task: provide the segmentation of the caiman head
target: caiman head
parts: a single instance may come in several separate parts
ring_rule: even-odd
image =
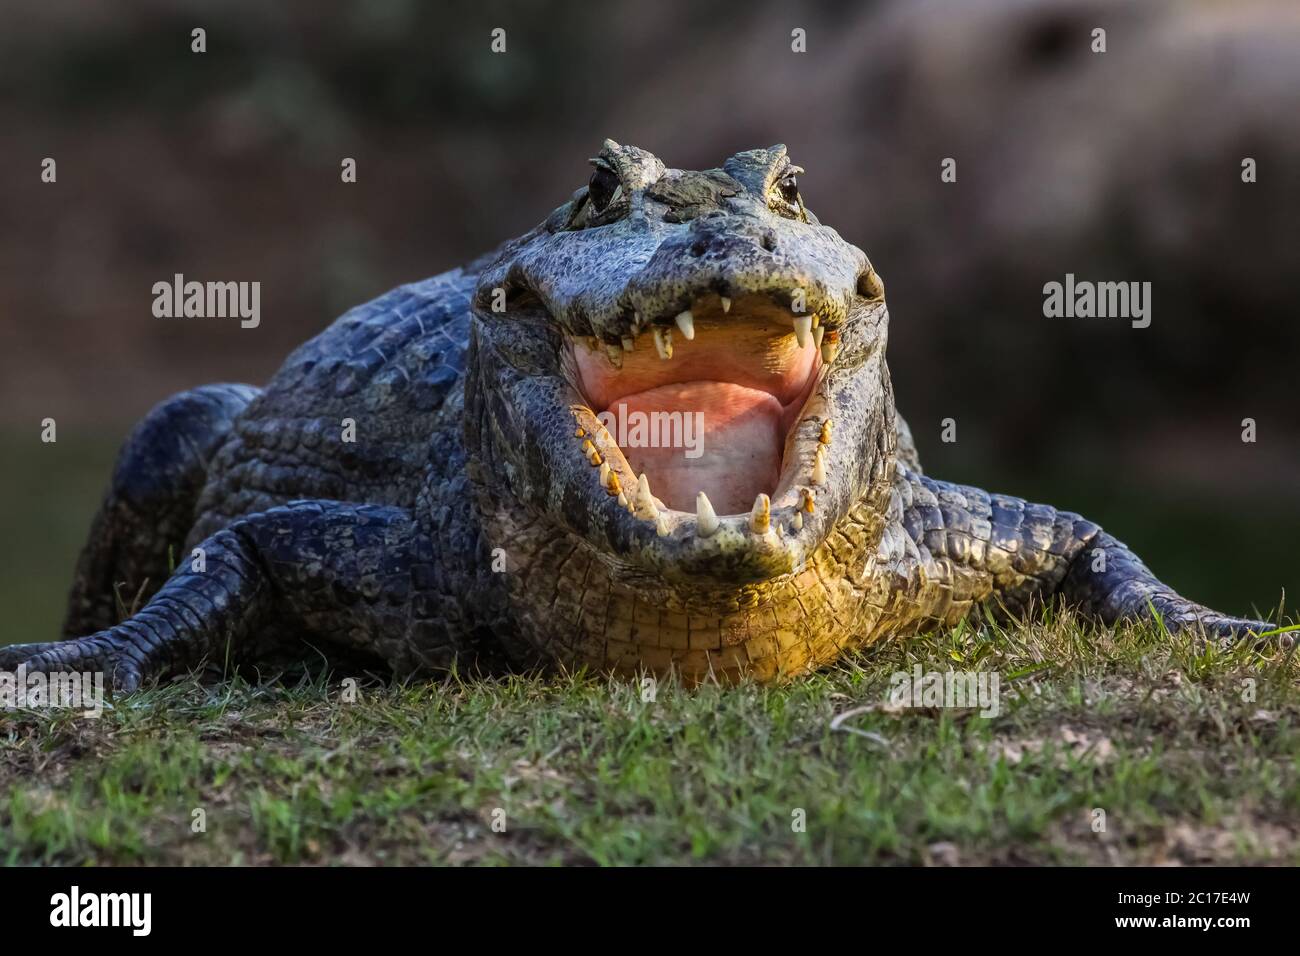
[[[892,394],[884,358],[887,322],[882,283],[865,255],[805,208],[785,146],[739,152],[714,170],[671,170],[647,151],[605,141],[589,181],[533,231],[503,246],[483,264],[477,288],[466,394],[466,442],[488,543],[504,559],[512,633],[500,635],[521,657],[625,672],[677,670],[688,678],[789,675],[825,663],[866,637],[885,597],[872,574],[893,476],[896,438]]]

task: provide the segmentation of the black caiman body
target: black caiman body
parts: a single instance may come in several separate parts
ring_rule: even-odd
[[[398,674],[471,666],[486,670],[544,665],[769,680],[799,675],[879,639],[949,626],[984,608],[1004,617],[1056,599],[1103,623],[1158,614],[1166,625],[1230,639],[1267,631],[1269,624],[1222,615],[1185,599],[1160,582],[1126,546],[1083,516],[926,477],[895,403],[885,356],[888,316],[882,283],[865,254],[806,210],[784,146],[741,152],[711,171],[669,170],[651,153],[606,141],[589,182],[535,229],[462,268],[394,290],[349,312],[291,355],[265,389],[221,384],[188,391],[157,406],[128,437],[76,572],[63,641],[0,648],[0,665],[35,670],[104,669],[120,691],[200,663],[330,648],[377,657]],[[121,621],[116,596],[144,588],[147,603]]]

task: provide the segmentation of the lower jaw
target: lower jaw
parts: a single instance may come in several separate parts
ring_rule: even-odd
[[[611,553],[554,521],[538,520],[538,513],[510,496],[495,497],[482,511],[488,543],[508,554],[507,573],[488,575],[500,598],[491,601],[491,629],[507,657],[518,666],[572,672],[582,669],[638,682],[648,674],[679,679],[688,687],[705,681],[775,683],[795,679],[829,665],[906,623],[885,613],[882,602],[872,602],[865,576],[880,528],[852,513],[846,520],[857,528],[818,546],[804,565],[790,573],[747,584],[731,584],[706,576],[671,582],[639,565],[634,557]]]
[[[797,677],[835,662],[845,652],[866,644],[880,631],[860,591],[848,585],[827,585],[839,573],[859,571],[863,555],[819,551],[795,574],[748,585],[714,586],[687,591],[650,578],[633,577],[598,554],[590,544],[538,523],[498,511],[490,522],[489,537],[495,542],[509,541],[512,563],[518,561],[519,573],[499,576],[508,593],[515,626],[499,632],[509,655],[518,662],[573,670],[582,667],[635,680],[647,673],[677,676],[689,684],[712,680],[774,682]]]

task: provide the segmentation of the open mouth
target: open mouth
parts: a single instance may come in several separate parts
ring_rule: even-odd
[[[587,452],[599,464],[602,485],[642,518],[662,509],[696,514],[704,533],[715,516],[748,514],[765,523],[768,502],[785,493],[796,476],[787,466],[794,427],[801,421],[825,366],[835,359],[839,331],[827,327],[814,311],[796,313],[770,295],[746,295],[733,301],[711,294],[696,299],[688,311],[643,327],[639,334],[616,345],[577,339],[570,342],[575,382],[602,426]]]

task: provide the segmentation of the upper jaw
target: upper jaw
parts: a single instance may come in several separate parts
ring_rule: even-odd
[[[706,228],[707,218],[687,226],[646,220],[553,236],[547,243],[526,246],[483,272],[475,304],[486,313],[493,291],[504,287],[508,299],[520,291],[534,297],[566,334],[612,346],[656,327],[671,331],[678,316],[702,300],[756,296],[809,316],[816,314],[828,330],[842,328],[859,297],[873,297],[878,281],[865,254],[828,227],[784,220],[755,226],[749,217],[730,217],[718,220],[737,235]],[[762,245],[770,235],[773,249]],[[621,229],[615,237],[606,230]]]
[[[864,252],[845,242],[830,228],[787,221],[767,223],[747,217],[702,218],[661,242],[643,266],[634,272],[617,300],[619,314],[641,328],[673,322],[678,314],[691,309],[700,299],[758,297],[801,315],[818,315],[825,326],[837,329],[846,322],[863,276],[871,270]],[[605,329],[594,330],[599,338]]]

